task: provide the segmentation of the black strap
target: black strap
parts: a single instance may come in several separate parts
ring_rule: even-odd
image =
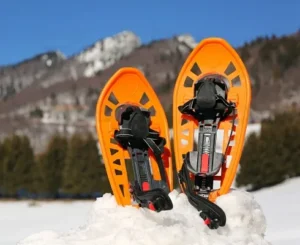
[[[155,131],[150,128],[150,113],[147,111],[143,111],[138,107],[130,105],[122,108],[122,111],[118,119],[120,125],[122,126],[120,130],[116,130],[114,136],[117,141],[125,148],[129,147],[133,148],[137,148],[142,150],[151,149],[155,158],[157,162],[161,178],[163,181],[167,182],[167,178],[164,167],[164,164],[161,156],[164,151],[164,146],[166,142],[165,138],[160,137],[158,132]]]
[[[174,207],[172,201],[169,196],[166,192],[159,188],[154,189],[147,191],[141,191],[140,187],[137,184],[132,186],[132,193],[131,193],[136,201],[138,202],[141,207],[148,207],[149,209],[149,202],[152,204],[156,212],[159,212],[163,210],[170,210]]]
[[[226,152],[229,146],[231,136],[233,132],[235,117],[235,104],[227,101],[227,96],[226,85],[216,79],[203,79],[194,85],[194,98],[188,101],[181,106],[177,107],[182,114],[187,114],[193,116],[201,124],[203,122],[209,124],[216,125],[231,114],[233,115],[231,133],[226,148]],[[187,196],[190,203],[199,211],[201,211],[200,215],[204,220],[209,219],[209,227],[213,229],[226,224],[226,216],[224,212],[221,208],[204,197],[197,195],[194,191],[194,184],[190,177],[186,162],[184,162],[181,169],[178,174],[183,189]],[[218,94],[216,87],[216,85],[220,90]]]
[[[196,118],[198,118],[201,120],[201,117],[199,118],[199,114],[194,108],[196,98],[193,98],[182,105],[178,107],[179,111],[183,114],[187,114],[191,115]],[[227,117],[234,111],[235,107],[234,103],[226,101],[222,96],[216,95],[215,100],[216,98],[216,102],[221,102],[225,107],[225,109],[221,113],[220,118],[221,120]],[[207,109],[207,112],[218,112],[214,109],[218,109],[216,108],[210,108],[212,109]],[[202,110],[202,113],[205,113],[205,110]]]
[[[192,205],[200,212],[199,216],[205,220],[208,218],[210,221],[209,228],[214,229],[218,228],[218,226],[225,226],[226,222],[226,215],[225,213],[219,206],[205,198],[195,194],[193,190],[192,182],[190,181],[189,172],[187,169],[186,164],[183,164],[181,169],[178,174],[179,179],[182,187],[191,205]]]
[[[195,84],[194,98],[193,98],[182,105],[178,107],[179,111],[183,114],[188,114],[199,120],[199,121],[207,119],[214,119],[218,116],[221,120],[229,116],[233,112],[235,108],[235,104],[226,100],[222,95],[218,94],[216,90],[216,85],[223,89],[215,80],[203,81],[200,80],[199,82]]]
[[[162,159],[161,154],[163,153],[163,149],[162,149],[157,145],[156,144],[153,139],[149,138],[145,138],[144,140],[145,142],[149,147],[152,151],[157,162],[161,178],[163,180],[166,182],[167,182],[167,177],[165,172],[164,163]],[[164,138],[163,141],[165,142]],[[162,143],[161,146],[163,147]]]

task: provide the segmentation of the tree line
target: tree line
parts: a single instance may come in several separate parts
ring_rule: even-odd
[[[276,185],[290,178],[300,176],[300,112],[295,108],[284,112],[278,113],[272,118],[262,121],[261,126],[261,130],[259,134],[253,133],[247,138],[242,155],[240,163],[240,170],[237,175],[236,182],[238,187],[245,186],[250,191],[254,191],[262,188]]]
[[[9,198],[88,198],[101,196],[104,193],[111,192],[105,170],[96,142],[91,134],[83,135],[76,134],[69,138],[58,135],[54,135],[51,139],[45,151],[41,154],[35,155],[27,136],[14,135],[6,138],[0,143],[0,197]]]
[[[109,183],[96,141],[91,134],[82,135],[76,134],[69,138],[54,134],[45,151],[41,154],[35,155],[27,136],[14,135],[6,138],[0,143],[0,198],[49,198],[53,199],[60,198],[94,198],[111,191]],[[240,162],[240,169],[236,178],[237,187],[245,186],[251,191],[278,184],[289,178],[300,176],[300,110],[290,109],[292,110],[276,114],[273,118],[262,120],[260,133],[252,133],[246,140]],[[173,153],[173,164],[175,188],[179,186],[175,166],[175,158]]]
[[[60,199],[69,199],[92,198],[99,197],[106,193],[112,193],[101,155],[97,146],[97,142],[90,133],[85,135],[81,134],[76,134],[69,138],[63,136],[58,134],[53,136],[50,140],[46,149],[42,154],[35,155],[28,136],[13,135],[4,139],[0,144],[0,198]],[[175,157],[173,153],[174,185],[178,188],[178,183],[175,165]],[[133,174],[129,167],[128,172],[129,179],[132,180]]]

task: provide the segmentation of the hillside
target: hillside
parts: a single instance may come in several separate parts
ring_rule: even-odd
[[[142,70],[159,96],[169,118],[172,106],[171,101],[173,88],[176,77],[185,59],[197,43],[190,35],[183,35],[161,40],[156,40],[148,44],[142,44],[140,38],[132,32],[125,31],[96,42],[83,49],[80,53],[67,57],[59,51],[52,51],[44,54],[40,54],[12,66],[0,67],[0,138],[15,131],[30,136],[36,151],[42,150],[48,139],[57,130],[67,134],[80,130],[90,130],[94,132],[94,115],[95,103],[104,84],[115,71],[121,67],[128,66],[136,67]],[[297,94],[300,87],[297,82],[300,71],[300,31],[292,35],[281,37],[260,37],[237,49],[248,69],[251,77],[253,90],[251,122],[258,122],[264,117],[268,116],[273,110],[282,109],[291,104],[297,105],[300,101]]]
[[[276,37],[277,36],[266,37],[260,37],[246,44],[242,47],[238,48],[239,53],[245,63],[251,77],[252,87],[252,109],[263,116],[264,112],[267,114],[276,110],[283,110],[290,105],[297,106],[299,105],[300,99],[298,95],[300,87],[299,81],[300,73],[300,30],[296,33],[288,36]],[[258,121],[262,118],[253,116],[254,120]]]

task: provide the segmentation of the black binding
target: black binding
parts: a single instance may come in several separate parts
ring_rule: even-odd
[[[179,180],[182,185],[190,203],[199,211],[201,211],[200,216],[211,229],[215,229],[226,224],[226,216],[223,210],[218,206],[208,200],[209,193],[213,188],[213,176],[224,162],[224,155],[220,156],[220,153],[215,153],[216,130],[217,130],[219,122],[226,119],[229,115],[235,115],[235,104],[227,101],[227,85],[220,79],[212,76],[199,80],[194,87],[194,98],[188,101],[184,105],[177,107],[182,114],[192,115],[199,123],[199,133],[197,163],[191,164],[190,151],[186,155],[182,167],[178,174]],[[209,165],[214,164],[219,161],[215,170],[206,174],[206,173],[199,172],[198,168],[202,163],[200,159],[203,152],[203,140],[204,135],[210,139],[211,144],[205,150],[210,156],[210,160]],[[189,176],[190,171],[195,175],[195,183],[192,182]],[[234,126],[234,118],[231,125]],[[229,146],[229,142],[228,140],[227,149]]]
[[[199,215],[205,221],[209,228],[213,229],[217,229],[220,226],[225,226],[226,222],[226,216],[223,210],[218,206],[207,199],[199,195],[194,194],[194,192],[193,183],[190,181],[189,172],[187,169],[185,164],[183,164],[182,168],[178,174],[181,185],[182,184],[184,191],[185,192],[190,203],[192,205],[198,210],[196,211],[201,211]]]
[[[199,121],[210,119],[220,118],[222,120],[229,116],[233,112],[235,105],[231,102],[227,102],[227,91],[226,84],[222,83],[217,79],[209,77],[199,81],[195,84],[194,91],[194,98],[188,101],[183,105],[178,107],[179,111],[183,114],[187,114],[191,115]],[[224,91],[224,95],[217,92],[217,86]]]
[[[135,201],[142,207],[147,207],[155,210],[159,212],[163,210],[169,210],[173,208],[172,202],[168,195],[170,191],[167,184],[168,180],[165,172],[163,160],[161,156],[164,151],[165,139],[159,136],[159,133],[150,128],[151,121],[150,120],[150,112],[134,105],[126,104],[119,107],[116,113],[116,117],[120,126],[120,130],[116,130],[114,136],[121,146],[129,151],[133,166],[135,181],[131,185],[131,193]],[[157,181],[153,180],[150,167],[148,151],[150,148],[158,164],[161,180]],[[147,190],[143,190],[143,184],[146,183],[150,186]]]

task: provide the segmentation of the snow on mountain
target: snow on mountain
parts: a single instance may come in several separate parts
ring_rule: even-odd
[[[65,64],[66,60],[66,56],[59,51],[51,51],[45,53],[39,54],[35,56],[25,60],[17,64],[1,67],[0,68],[0,99],[7,98],[16,94],[33,84],[33,83],[41,81],[50,74],[59,69]]]
[[[86,70],[85,68],[84,75],[88,77],[94,76],[98,72],[107,68],[114,64],[119,59],[131,53],[134,49],[138,48],[141,44],[140,38],[132,32],[126,31],[117,34],[111,37],[104,38],[103,40],[97,42],[92,46],[88,48],[79,54],[76,58],[80,63],[86,63],[87,65]]]
[[[53,56],[53,54],[51,55],[48,54],[50,53],[46,53],[41,55],[41,60],[45,63],[47,67],[51,67],[54,61]],[[55,59],[66,60],[67,58],[63,53],[59,51],[55,51],[54,53],[55,55]]]
[[[177,41],[181,44],[178,47],[179,50],[183,53],[189,53],[191,49],[195,48],[197,44],[197,43],[191,35],[184,34],[182,35],[176,36]]]
[[[177,40],[182,43],[184,43],[189,46],[189,47],[193,49],[194,48],[195,48],[198,43],[195,40],[191,35],[186,34],[184,35],[185,34],[177,36]]]
[[[151,245],[155,244],[168,245],[180,245],[184,244],[189,245],[230,245],[249,245],[253,244],[266,245],[271,244],[263,238],[266,230],[266,221],[263,212],[258,204],[250,193],[234,190],[230,193],[217,199],[217,204],[223,208],[227,215],[227,225],[216,230],[210,230],[203,222],[198,213],[189,203],[185,195],[181,194],[174,190],[170,195],[174,205],[174,210],[157,213],[146,209],[137,209],[133,207],[121,207],[116,204],[114,197],[110,194],[106,194],[94,203],[87,223],[79,228],[65,233],[58,233],[52,230],[47,230],[32,235],[21,241],[18,245],[56,245],[71,244],[90,245],[94,244],[109,245],[133,245],[137,244],[142,245]],[[61,218],[57,217],[58,222]]]

